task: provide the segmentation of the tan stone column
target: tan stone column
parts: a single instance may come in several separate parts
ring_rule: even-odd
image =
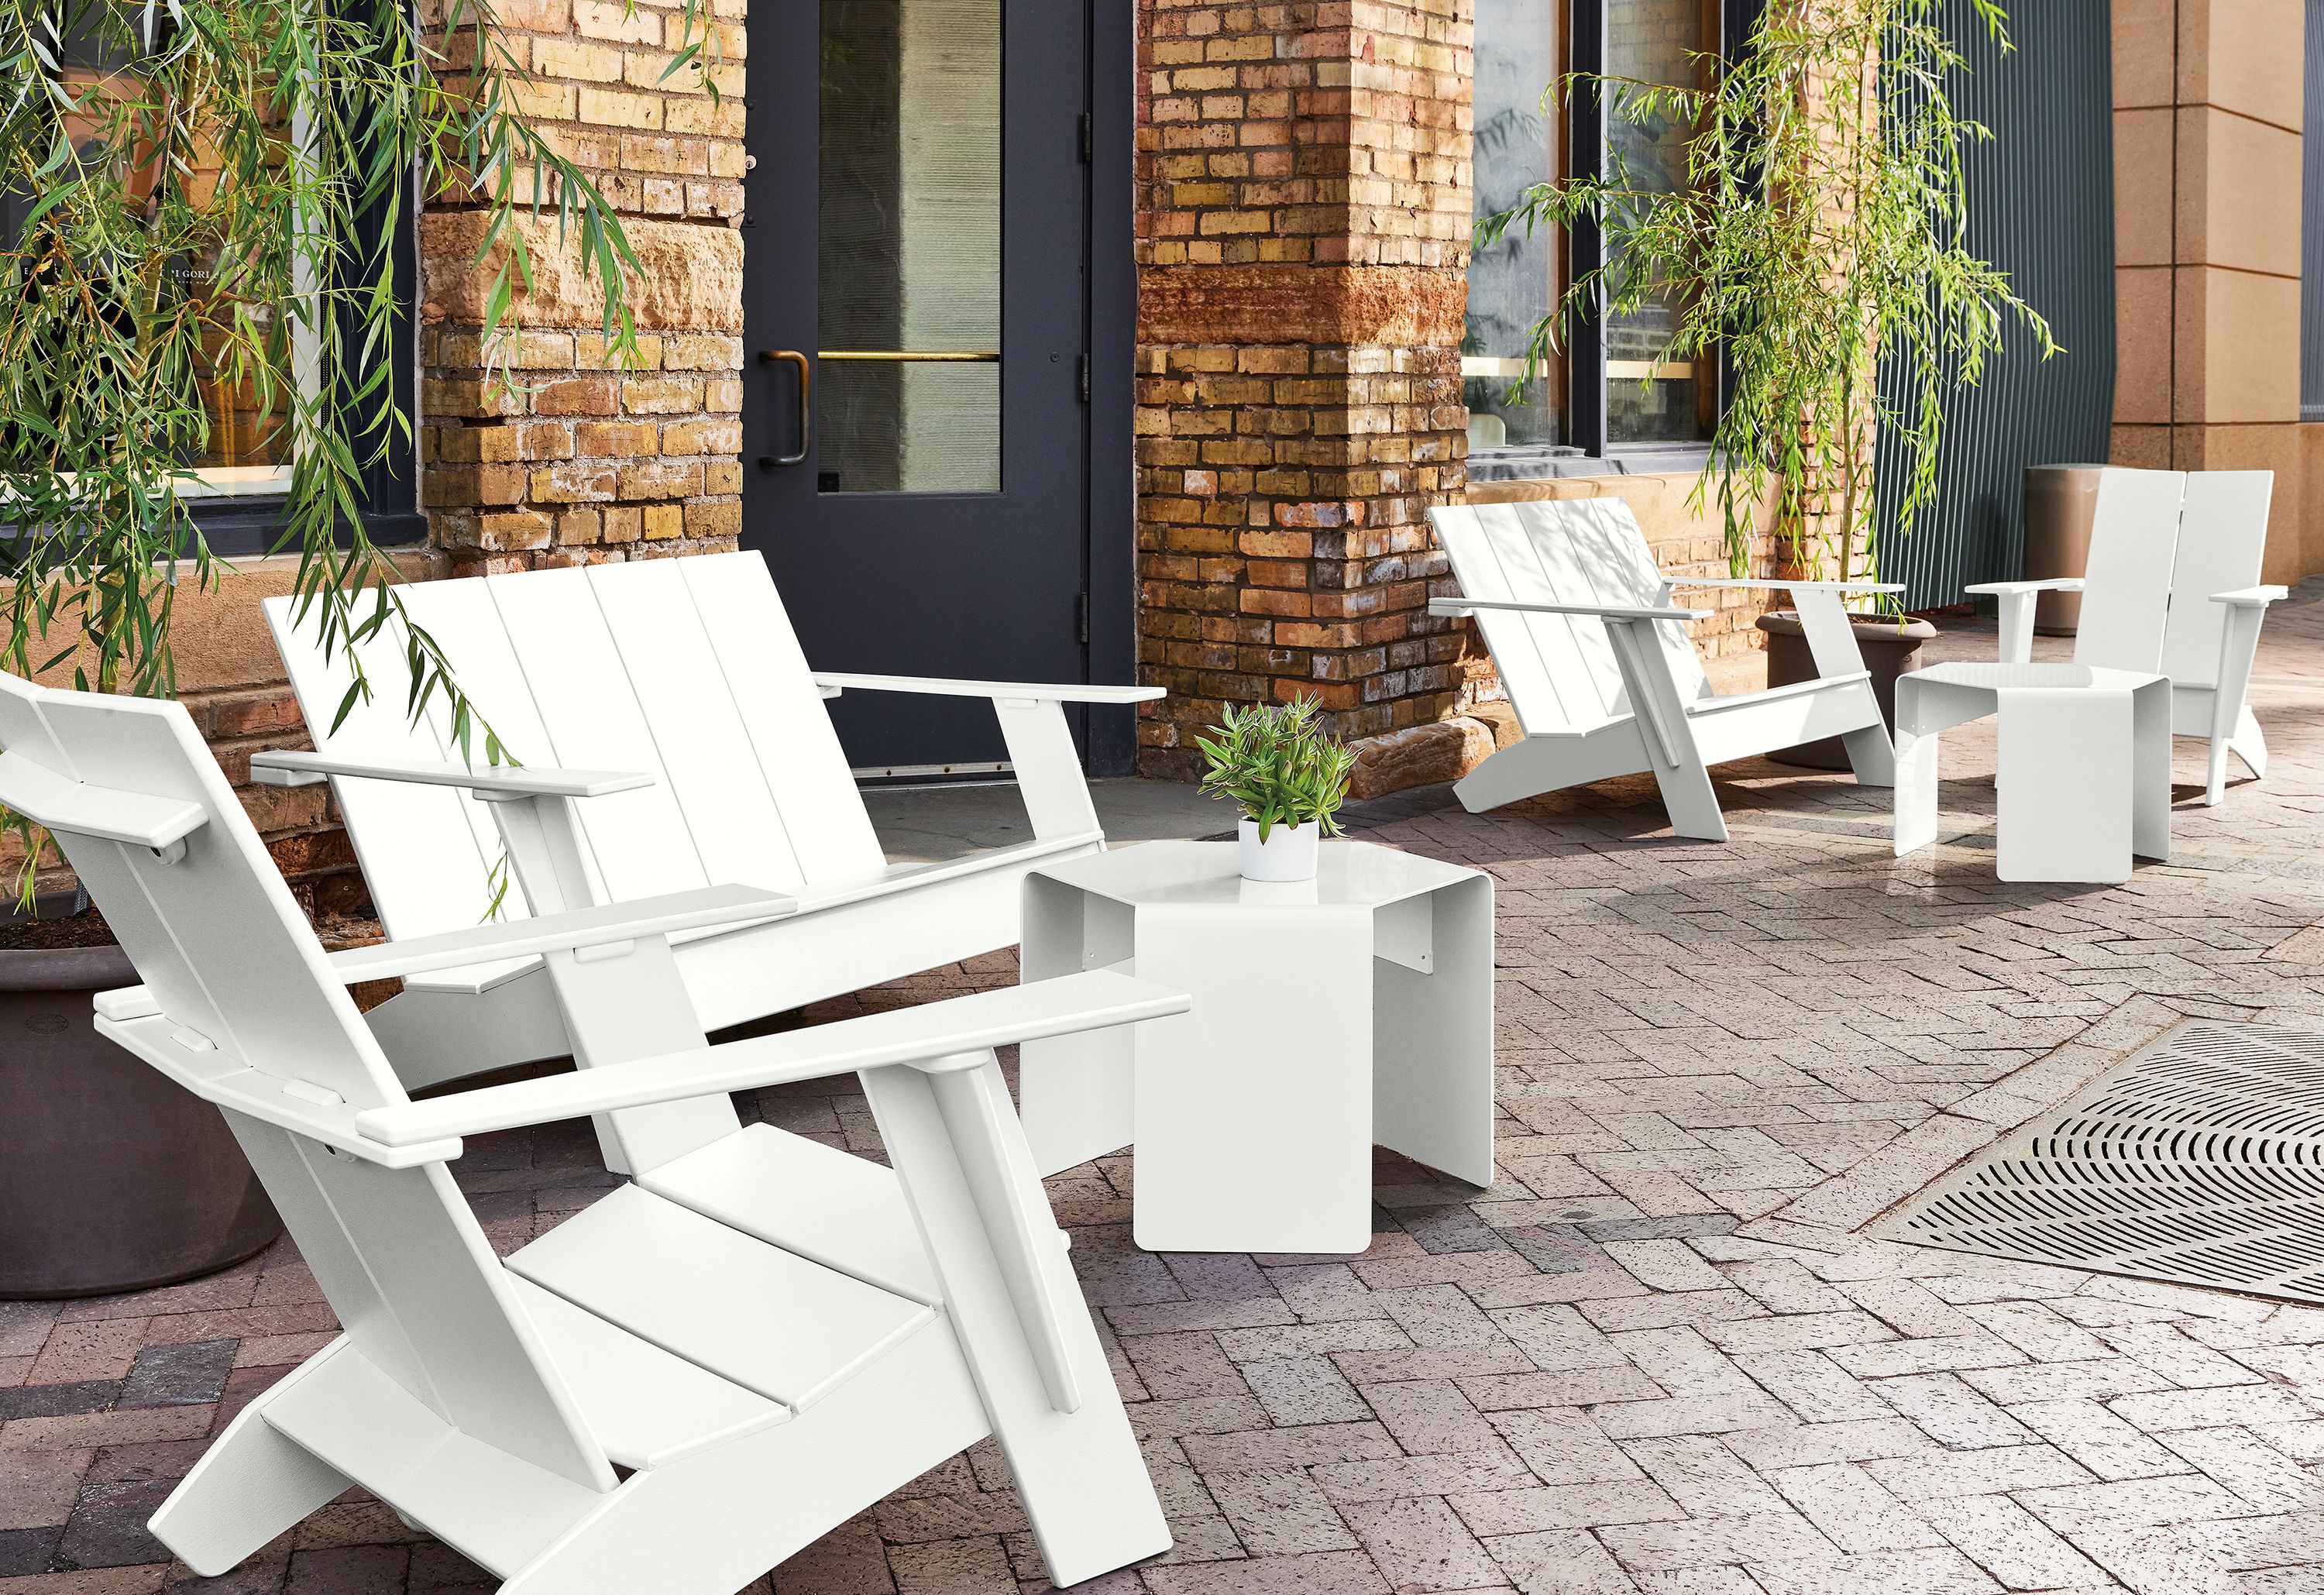
[[[2299,425],[2303,4],[2299,0],[2114,0],[2112,14],[2118,361],[2112,460],[2156,469],[2272,469],[2276,473],[2268,548],[2268,580],[2290,580],[2324,565],[2324,527],[2307,529],[2324,511],[2324,428]],[[2303,463],[2313,455],[2319,473],[2311,490]]]
[[[641,265],[630,286],[642,367],[619,373],[605,367],[600,291],[558,240],[552,211],[523,224],[532,254],[533,287],[512,310],[521,391],[493,392],[479,336],[491,271],[475,264],[483,217],[472,209],[433,207],[420,220],[423,385],[420,447],[432,538],[453,575],[732,548],[739,530],[742,206],[745,0],[715,0],[702,9],[720,30],[713,96],[697,69],[663,77],[686,39],[684,6],[650,0],[503,0],[498,10],[512,50],[531,69],[523,106],[537,125],[586,170],[620,212]]]
[[[1424,511],[1462,487],[1465,434],[1459,372],[1470,207],[1470,0],[1344,0],[1253,9],[1185,0],[1142,0],[1139,144],[1140,300],[1139,371],[1140,674],[1174,695],[1140,723],[1141,770],[1184,776],[1196,767],[1191,737],[1228,703],[1317,698],[1335,732],[1352,739],[1442,718],[1458,697],[1462,636],[1424,613],[1430,583],[1446,569],[1427,532]]]

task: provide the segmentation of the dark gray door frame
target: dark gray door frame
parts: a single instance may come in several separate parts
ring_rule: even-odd
[[[1093,682],[1129,683],[1137,679],[1136,510],[1138,465],[1133,428],[1137,310],[1134,161],[1137,9],[1127,0],[1095,0],[1091,16],[1090,127],[1091,233],[1089,349],[1091,354],[1088,668]],[[1135,771],[1135,711],[1125,707],[1091,709],[1085,753],[1091,774],[1126,775]]]

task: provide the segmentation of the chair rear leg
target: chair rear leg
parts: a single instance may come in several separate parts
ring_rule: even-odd
[[[269,1425],[263,1417],[263,1399],[243,1410],[149,1521],[149,1529],[182,1561],[206,1578],[220,1575],[346,1490],[354,1482]]]
[[[2260,726],[2246,704],[2240,708],[2229,748],[2255,779],[2264,779],[2268,760],[2268,751]]]
[[[1062,1589],[1169,1549],[1173,1540],[1112,1375],[992,1053],[863,1071],[860,1076],[929,1252],[986,1415],[1007,1459],[1052,1582]]]

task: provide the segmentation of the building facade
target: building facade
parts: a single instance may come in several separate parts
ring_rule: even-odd
[[[1139,678],[1172,691],[1138,722],[1100,715],[1084,727],[1093,769],[1188,777],[1192,735],[1226,704],[1312,696],[1361,751],[1363,790],[1452,776],[1514,731],[1467,627],[1425,613],[1449,579],[1425,512],[1457,500],[1615,493],[1632,500],[1669,569],[1718,567],[1718,528],[1688,502],[1716,393],[1711,371],[1639,383],[1655,322],[1586,327],[1523,400],[1509,395],[1526,329],[1589,255],[1590,239],[1519,237],[1471,262],[1473,217],[1587,152],[1591,134],[1540,103],[1548,78],[1574,68],[1667,74],[1740,27],[1741,5],[1708,0],[834,0],[748,16],[744,0],[711,0],[708,69],[670,69],[688,39],[686,6],[650,0],[503,0],[501,20],[530,73],[526,108],[617,204],[642,267],[630,285],[643,364],[605,370],[596,298],[546,223],[530,224],[537,278],[512,312],[518,388],[488,382],[474,212],[431,205],[414,238],[417,456],[404,483],[415,575],[466,575],[744,547],[766,553],[817,664],[999,679]],[[2116,339],[2110,456],[2124,464],[2274,468],[2272,580],[2324,567],[2323,422],[2300,419],[2302,0],[2110,0],[2113,154]],[[254,561],[188,652],[189,688],[229,755],[297,730],[247,598],[282,578]],[[844,721],[859,765],[898,776],[994,770],[994,740],[955,721]],[[350,862],[311,793],[253,793],[284,858],[332,902]],[[1722,685],[1748,686],[1760,664],[1752,602],[1737,597],[1702,630]],[[1667,136],[1619,132],[1628,160],[1670,161]]]

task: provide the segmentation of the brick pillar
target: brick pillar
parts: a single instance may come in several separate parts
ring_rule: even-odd
[[[1470,210],[1471,0],[1222,6],[1209,0],[1140,0],[1139,515],[1141,679],[1172,689],[1140,724],[1140,770],[1184,777],[1195,767],[1191,737],[1228,703],[1318,698],[1336,733],[1352,740],[1442,718],[1457,703],[1466,634],[1424,613],[1432,582],[1446,575],[1424,512],[1462,489],[1466,436],[1459,373]]]
[[[2114,0],[2112,14],[2118,355],[2113,460],[2153,468],[2275,470],[2268,554],[2268,580],[2292,580],[2324,565],[2324,527],[2303,537],[2303,506],[2324,516],[2324,479],[2314,494],[2303,493],[2302,454],[2313,455],[2324,478],[2324,428],[2299,425],[2303,5],[2300,0]]]
[[[521,106],[617,207],[641,268],[629,285],[644,365],[625,373],[605,368],[600,290],[558,241],[553,215],[521,223],[532,255],[533,283],[503,322],[517,338],[523,392],[492,393],[479,333],[493,270],[474,264],[484,220],[473,208],[432,207],[420,219],[423,389],[420,447],[432,539],[453,575],[732,548],[739,530],[742,248],[744,0],[716,0],[706,9],[721,31],[715,102],[696,69],[662,78],[685,40],[683,6],[650,0],[503,0],[498,11],[512,51],[534,75],[521,89]]]

